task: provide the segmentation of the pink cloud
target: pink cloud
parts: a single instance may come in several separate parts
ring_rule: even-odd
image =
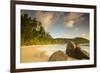
[[[83,14],[84,13],[78,13],[72,12],[70,13],[66,16],[65,16],[64,20],[65,18],[65,22],[64,23],[66,27],[70,27],[70,28],[74,27],[75,23],[77,22],[82,18]]]
[[[46,31],[48,28],[49,28],[53,20],[55,14],[52,12],[40,12],[42,11],[38,12],[35,14],[38,19],[42,24],[42,25]]]

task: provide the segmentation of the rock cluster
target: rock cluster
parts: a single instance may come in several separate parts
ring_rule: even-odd
[[[88,53],[83,51],[80,47],[81,46],[77,46],[79,45],[74,43],[75,42],[69,41],[67,44],[66,51],[66,55],[63,51],[59,51],[61,50],[55,52],[50,56],[48,61],[64,61],[68,60],[69,56],[70,57],[77,59],[89,59],[89,55],[87,55]]]

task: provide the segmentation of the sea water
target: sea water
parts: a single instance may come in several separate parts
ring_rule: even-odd
[[[57,44],[53,45],[43,45],[45,46],[38,48],[41,50],[46,52],[46,54],[50,56],[51,55],[55,52],[61,50],[59,51],[63,51],[65,53],[67,48],[67,44]],[[80,48],[85,51],[89,53],[89,45],[87,44],[80,44]]]

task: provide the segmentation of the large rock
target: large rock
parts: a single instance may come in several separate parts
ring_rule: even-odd
[[[74,42],[70,41],[67,43],[66,52],[66,54],[69,56],[73,57],[73,55],[75,47],[76,47]]]
[[[66,50],[66,54],[71,57],[78,59],[89,59],[89,55],[88,57],[87,52],[83,51],[78,44],[73,43],[75,42],[69,41],[71,42],[68,42]]]
[[[52,54],[49,58],[49,61],[63,61],[67,60],[67,55],[63,53],[65,52],[60,51],[56,51],[56,52]]]

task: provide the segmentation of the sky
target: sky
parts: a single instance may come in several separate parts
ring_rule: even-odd
[[[89,39],[89,13],[85,13],[73,12],[63,12],[47,11],[43,11],[27,10],[21,10],[21,15],[26,14],[33,19],[33,18],[37,18],[37,20],[41,22],[43,27],[44,27],[44,28],[47,33],[48,31],[50,35],[54,38],[69,38],[82,37],[88,39]]]

